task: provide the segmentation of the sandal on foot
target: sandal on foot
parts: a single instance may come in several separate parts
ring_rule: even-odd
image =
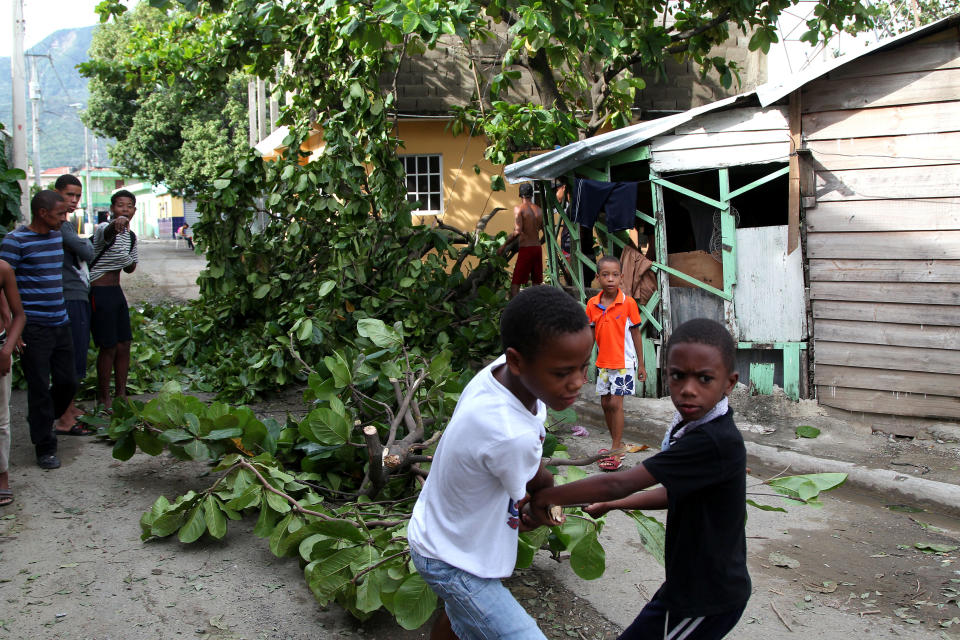
[[[599,468],[603,471],[616,471],[622,467],[622,459],[618,456],[612,455],[610,456],[602,457],[598,462]],[[601,449],[597,452],[600,454],[609,453],[609,449]]]
[[[14,498],[12,490],[8,489],[0,489],[0,507],[4,507],[9,505],[14,502]]]
[[[89,428],[78,422],[75,422],[68,430],[53,429],[57,435],[72,436],[86,436],[95,434],[97,430]]]

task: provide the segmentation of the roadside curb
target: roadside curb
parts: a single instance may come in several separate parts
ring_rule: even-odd
[[[881,494],[886,501],[907,501],[953,516],[960,516],[960,486],[921,478],[889,470],[868,467],[845,461],[821,458],[756,443],[746,440],[745,444],[749,461],[764,467],[789,468],[791,475],[840,472],[848,475],[845,485],[855,489]]]
[[[767,468],[778,471],[789,467],[790,475],[833,472],[846,473],[848,477],[845,486],[852,489],[873,494],[888,502],[907,502],[955,517],[960,516],[960,486],[954,484],[921,478],[901,472],[867,466],[843,460],[817,456],[752,441],[750,432],[743,432],[749,466]],[[665,425],[654,417],[638,418],[633,411],[627,410],[624,437],[658,449]],[[580,418],[602,429],[605,422],[598,402],[581,400],[574,407]]]

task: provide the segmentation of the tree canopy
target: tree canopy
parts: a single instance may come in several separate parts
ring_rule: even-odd
[[[163,11],[142,3],[133,10],[97,28],[89,52],[90,61],[80,65],[82,74],[90,78],[88,108],[83,117],[84,123],[99,135],[117,139],[109,151],[111,159],[126,174],[145,178],[155,183],[163,183],[175,193],[191,195],[210,184],[219,172],[220,163],[237,160],[247,149],[246,126],[246,82],[238,73],[226,78],[202,100],[196,100],[196,90],[188,76],[168,77],[164,83],[127,82],[131,66],[136,64],[136,48],[144,46],[173,18]]]

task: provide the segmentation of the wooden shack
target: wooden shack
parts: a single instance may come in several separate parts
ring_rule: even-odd
[[[821,404],[885,431],[911,435],[927,422],[960,420],[960,192],[960,16],[954,16],[832,61],[830,65],[760,87],[754,92],[592,138],[512,165],[504,172],[509,180],[587,179],[638,182],[637,238],[650,237],[660,289],[643,312],[649,321],[644,340],[648,378],[645,394],[664,393],[656,375],[663,356],[657,351],[675,324],[691,317],[713,317],[724,322],[738,340],[741,378],[761,394],[779,384],[791,397],[816,397]],[[611,253],[625,240],[597,225],[597,241]],[[544,201],[553,207],[548,229],[570,214],[551,202],[551,190],[542,182]],[[554,283],[561,280],[556,242],[548,231]],[[589,264],[591,258],[574,250],[574,261]],[[573,282],[582,293],[589,282]]]

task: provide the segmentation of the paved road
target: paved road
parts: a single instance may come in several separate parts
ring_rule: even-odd
[[[136,271],[132,274],[122,276],[122,285],[130,303],[134,304],[146,302],[156,303],[168,301],[172,298],[184,300],[199,298],[199,288],[196,282],[197,275],[207,265],[204,257],[193,252],[181,244],[178,249],[174,240],[161,240],[145,239],[138,241],[140,262]]]

